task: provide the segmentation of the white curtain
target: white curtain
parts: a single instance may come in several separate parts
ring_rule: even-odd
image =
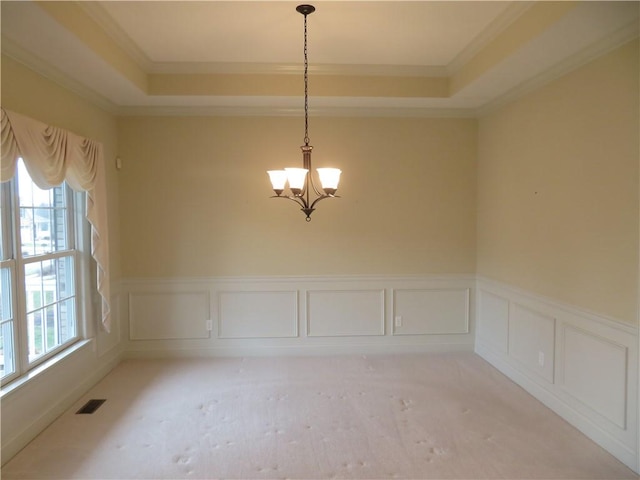
[[[102,299],[102,325],[106,331],[110,332],[109,277],[108,268],[109,262],[106,182],[102,144],[93,140],[85,138],[63,129],[47,125],[17,113],[1,109],[1,158],[0,181],[5,182],[14,177],[18,158],[22,158],[29,174],[38,187],[42,189],[49,189],[60,184],[66,180],[73,190],[87,192],[87,218],[91,225],[91,253],[97,264],[97,287]]]

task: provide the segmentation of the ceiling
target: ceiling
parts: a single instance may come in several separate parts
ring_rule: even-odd
[[[309,86],[311,113],[337,115],[470,116],[479,114],[551,80],[638,36],[640,1],[611,2],[371,1],[341,1],[317,0],[316,11],[308,17]],[[303,16],[296,12],[297,1],[108,1],[44,2],[1,1],[2,52],[116,114],[298,114],[302,108]]]

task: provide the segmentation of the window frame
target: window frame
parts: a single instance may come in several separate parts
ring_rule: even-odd
[[[52,359],[62,354],[87,337],[87,321],[92,311],[89,283],[90,231],[85,215],[86,192],[74,192],[66,182],[60,185],[65,189],[66,249],[27,256],[23,256],[21,237],[19,192],[17,174],[11,180],[0,184],[0,199],[3,205],[2,212],[0,216],[1,228],[2,253],[4,258],[0,258],[0,267],[9,269],[10,274],[13,328],[14,372],[0,379],[0,384],[2,388],[23,377]],[[73,286],[72,296],[75,315],[74,324],[74,334],[60,344],[30,360],[27,312],[26,266],[55,259],[64,258],[72,258]],[[57,305],[58,299],[52,305]]]

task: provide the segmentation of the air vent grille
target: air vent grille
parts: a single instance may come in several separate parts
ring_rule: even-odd
[[[82,406],[75,414],[93,414],[107,399],[91,399]]]

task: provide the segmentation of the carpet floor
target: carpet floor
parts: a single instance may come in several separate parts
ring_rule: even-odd
[[[331,478],[382,479],[630,479],[638,476],[479,357],[470,353],[441,354],[157,360],[126,360],[2,468],[4,480],[23,479],[327,479]],[[74,413],[89,399],[107,399],[95,413],[82,415]]]

